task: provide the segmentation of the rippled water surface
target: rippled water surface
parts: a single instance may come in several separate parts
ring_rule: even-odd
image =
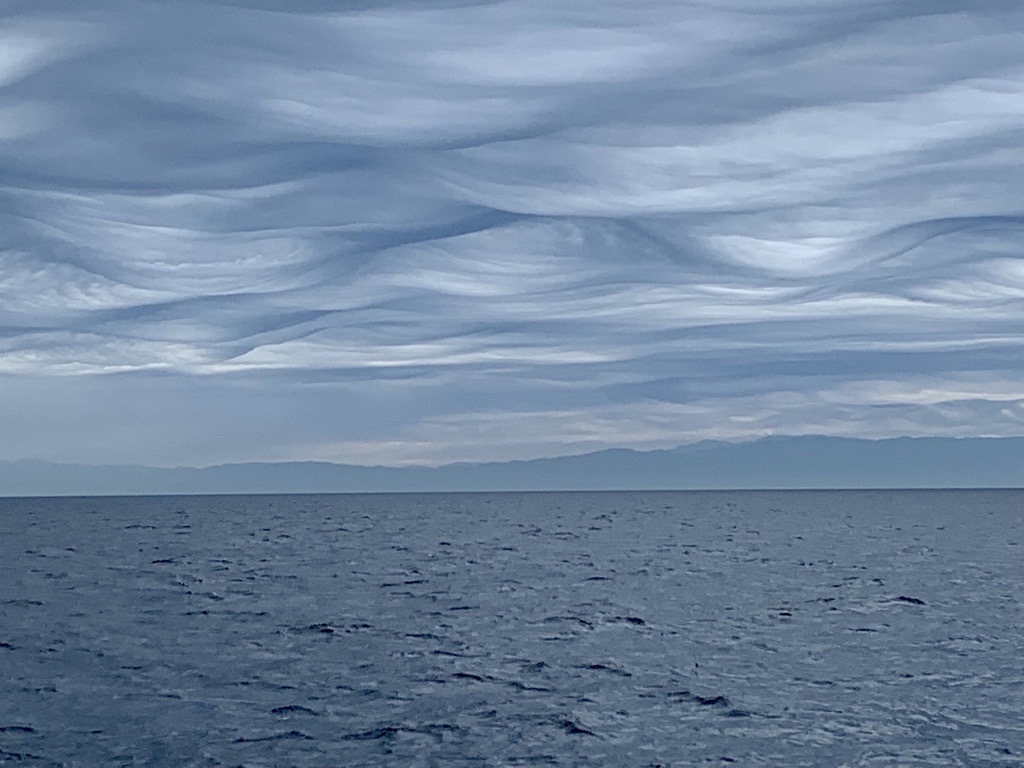
[[[942,492],[600,493],[120,498],[0,500],[0,764],[51,766],[666,765],[721,764],[793,766],[1024,766],[1024,493],[1015,491]]]

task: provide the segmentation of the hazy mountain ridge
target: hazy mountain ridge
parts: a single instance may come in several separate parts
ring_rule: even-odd
[[[747,443],[704,442],[668,450],[646,451],[611,449],[582,455],[521,461],[449,464],[437,468],[360,466],[315,462],[243,463],[194,468],[65,465],[33,460],[0,463],[0,495],[77,495],[425,491],[829,488],[1024,487],[1024,438],[896,438],[877,441],[834,437],[771,437]]]

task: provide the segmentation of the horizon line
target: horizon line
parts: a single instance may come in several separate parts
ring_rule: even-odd
[[[613,489],[504,489],[439,491],[435,490],[353,491],[293,491],[273,492],[259,491],[172,493],[59,494],[17,495],[0,494],[0,499],[9,500],[52,499],[97,499],[152,498],[234,497],[271,496],[343,496],[452,495],[573,494],[699,493],[860,493],[883,492],[961,492],[984,491],[1024,491],[1024,486],[909,486],[905,487],[811,487],[675,488]]]

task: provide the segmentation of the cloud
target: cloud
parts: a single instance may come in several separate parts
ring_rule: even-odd
[[[0,401],[27,411],[13,423],[53,440],[9,447],[10,457],[145,458],[165,463],[281,457],[415,462],[550,454],[613,445],[660,446],[707,437],[742,439],[769,433],[892,434],[1021,434],[1020,420],[1003,383],[1023,376],[1024,214],[1017,191],[1024,164],[1024,12],[1017,3],[901,3],[731,0],[704,6],[678,3],[462,2],[222,2],[76,3],[40,0],[6,4],[0,27]],[[111,414],[115,432],[172,430],[168,413],[144,407],[145,397],[167,398],[185,412],[236,395],[262,405],[250,434],[257,448],[238,448],[229,425],[252,409],[224,407],[218,424],[201,419],[160,450],[106,437],[88,418],[62,442],[56,410],[23,400],[40,386],[98,412],[138,388],[136,416]],[[374,416],[354,435],[343,420],[299,415],[343,408],[339,398]],[[879,381],[892,395],[883,403],[862,393]]]

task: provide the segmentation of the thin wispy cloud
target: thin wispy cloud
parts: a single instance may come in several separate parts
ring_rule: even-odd
[[[1024,176],[1024,11],[1018,2],[727,1],[706,3],[436,2],[233,2],[10,1],[0,13],[0,416],[12,435],[0,457],[197,464],[238,459],[318,458],[363,463],[415,463],[550,455],[609,446],[663,447],[698,439],[817,433],[863,436],[1024,434]]]

